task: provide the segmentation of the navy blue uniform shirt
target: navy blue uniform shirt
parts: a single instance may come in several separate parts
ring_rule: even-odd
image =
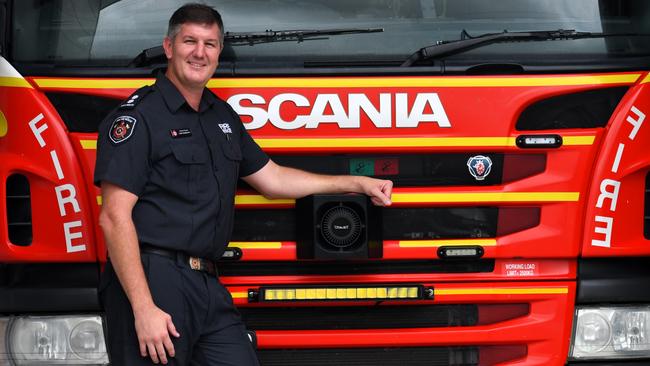
[[[234,210],[234,199],[238,177],[250,175],[263,167],[270,159],[253,140],[232,108],[206,88],[203,93],[198,112],[191,108],[177,89],[165,76],[160,75],[153,86],[141,88],[100,124],[94,182],[99,186],[102,181],[113,183],[139,197],[132,214],[140,243],[181,251],[193,256],[215,259],[220,258],[228,243],[232,229]]]

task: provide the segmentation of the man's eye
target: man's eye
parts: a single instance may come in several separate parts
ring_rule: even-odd
[[[206,46],[210,48],[216,48],[217,46],[217,44],[213,43],[206,43]]]
[[[189,44],[193,44],[197,43],[193,40],[187,39],[189,40],[185,40],[184,43]]]

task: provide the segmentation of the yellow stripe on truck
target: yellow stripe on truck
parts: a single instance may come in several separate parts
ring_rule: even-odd
[[[380,78],[364,77],[316,78],[221,78],[209,80],[207,86],[212,89],[273,88],[351,88],[416,87],[426,88],[435,87],[526,87],[628,84],[634,83],[643,75],[639,73],[619,74],[572,76],[499,77],[384,77]],[[69,78],[35,78],[34,82],[41,88],[62,89],[136,89],[153,83],[154,79],[91,79]]]

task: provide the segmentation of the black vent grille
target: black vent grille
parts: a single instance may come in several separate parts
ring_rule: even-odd
[[[479,350],[475,347],[416,347],[412,348],[386,348],[344,349],[302,349],[262,350],[257,351],[261,366],[328,366],[332,365],[341,366],[401,366],[405,365],[414,366],[471,366],[479,364]]]
[[[464,326],[472,326],[478,323],[478,307],[474,305],[421,305],[419,306],[380,306],[368,307],[362,306],[332,307],[241,307],[239,310],[248,329],[257,331],[262,330],[332,330],[365,329],[418,328]]]
[[[333,261],[249,261],[233,262],[223,261],[218,264],[220,276],[271,276],[294,275],[354,275],[367,274],[440,273],[480,273],[493,272],[495,264],[493,260],[482,259],[484,260],[466,260],[451,261],[429,260],[382,260],[352,261],[341,262]]]
[[[23,246],[27,246],[31,244],[33,239],[32,222],[31,206],[30,187],[28,179],[23,175],[19,174],[13,174],[7,178],[6,185],[6,208],[8,227],[8,234],[10,242],[15,245]]]
[[[415,154],[396,153],[388,155],[378,154],[371,155],[357,154],[317,155],[302,156],[296,155],[272,155],[273,160],[279,164],[321,174],[346,175],[367,175],[392,180],[395,187],[418,186],[484,186],[502,184],[503,169],[507,168],[504,164],[504,154],[477,152],[473,153]],[[467,166],[468,159],[476,155],[484,155],[490,158],[493,163],[490,174],[482,180],[475,179],[470,173]]]
[[[463,238],[478,238],[495,237],[497,229],[497,222],[499,210],[495,207],[436,207],[432,208],[395,208],[381,210],[383,225],[381,238],[385,240],[417,240]],[[236,210],[232,241],[296,241],[296,211],[289,209]]]
[[[70,132],[97,132],[99,124],[109,113],[121,103],[120,99],[109,98],[70,93],[47,93],[46,95],[61,117]]]
[[[614,110],[628,89],[628,87],[613,87],[568,94],[557,96],[542,100],[531,105],[522,112],[516,124],[516,130],[539,130],[605,127]]]
[[[643,214],[643,235],[646,239],[650,240],[650,172],[645,177],[645,195],[644,199],[645,205],[645,211]]]

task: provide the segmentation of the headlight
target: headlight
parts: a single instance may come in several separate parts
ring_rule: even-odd
[[[612,307],[582,308],[577,310],[572,343],[571,357],[575,359],[630,358],[643,358],[650,357],[650,316],[650,306],[630,306],[628,307]]]
[[[6,331],[0,328],[0,334],[5,333],[6,340],[0,347],[0,355],[7,355],[7,363],[10,359],[15,366],[32,365],[73,365],[77,364],[90,365],[108,365],[108,357],[105,344],[101,317],[97,316],[26,316],[0,319],[0,326],[7,324]],[[4,360],[0,357],[0,366]],[[3,350],[5,344],[7,349]]]

